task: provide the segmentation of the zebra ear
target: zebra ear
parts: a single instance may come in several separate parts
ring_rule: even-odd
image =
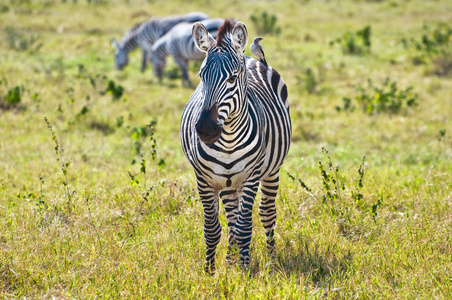
[[[197,22],[193,25],[192,34],[195,44],[200,51],[206,52],[213,46],[217,43],[209,33],[203,24],[199,22]]]
[[[248,38],[248,33],[245,24],[239,21],[240,22],[237,22],[232,30],[232,41],[235,48],[238,53],[243,53],[247,44]]]

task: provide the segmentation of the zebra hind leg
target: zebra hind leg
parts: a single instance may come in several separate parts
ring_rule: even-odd
[[[235,225],[237,221],[238,209],[238,194],[236,190],[225,190],[220,193],[220,197],[223,203],[225,209],[228,227],[229,235],[228,249],[226,258],[226,262],[230,265],[234,264],[237,258],[238,248],[235,235],[236,235],[235,229]]]
[[[199,187],[198,188],[202,203],[204,212],[204,234],[206,245],[206,260],[205,271],[209,274],[213,274],[215,271],[215,254],[216,248],[220,240],[221,236],[221,226],[218,217],[218,208],[219,204],[218,193],[210,189],[203,189]]]
[[[269,176],[262,181],[261,190],[262,195],[261,198],[261,202],[259,208],[259,212],[260,218],[264,228],[267,238],[267,249],[271,255],[275,255],[275,248],[274,231],[276,224],[276,213],[275,198],[276,198],[279,185],[279,171],[274,174]]]

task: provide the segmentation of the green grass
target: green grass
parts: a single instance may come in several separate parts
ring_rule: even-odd
[[[452,83],[444,57],[414,65],[413,60],[419,53],[403,45],[402,40],[421,40],[425,24],[434,29],[437,23],[452,20],[452,3],[446,0],[376,1],[214,1],[56,1],[5,1],[0,6],[0,248],[0,297],[5,298],[85,298],[274,299],[370,299],[448,299],[452,298],[452,256],[451,239],[452,217]],[[123,71],[114,70],[111,37],[119,38],[133,25],[154,15],[171,15],[200,9],[214,17],[234,17],[248,26],[250,40],[258,35],[250,16],[266,12],[276,16],[280,33],[267,35],[262,43],[268,63],[280,72],[288,85],[293,127],[293,144],[281,172],[280,192],[277,200],[278,218],[276,233],[277,255],[272,259],[265,251],[265,235],[255,210],[250,268],[248,272],[226,264],[227,235],[224,211],[220,213],[223,235],[217,253],[217,274],[211,277],[204,273],[203,211],[196,190],[194,174],[179,145],[179,124],[182,111],[193,90],[182,87],[181,78],[164,78],[161,85],[149,69],[143,75],[139,71],[141,52],[131,53],[129,66]],[[370,115],[359,109],[337,112],[345,96],[354,99],[358,96],[356,89],[371,79],[374,86],[382,86],[387,77],[402,91],[411,86],[418,96],[415,107],[402,106],[397,113],[382,112]],[[329,44],[347,32],[356,32],[366,26],[372,27],[370,52],[359,56],[344,53],[340,45]],[[5,103],[8,91],[24,86],[19,103]],[[155,120],[153,143],[147,137],[133,134]],[[123,93],[117,100],[107,91],[110,81],[123,87]],[[44,117],[48,119],[60,147],[58,153]],[[320,160],[330,178],[326,187],[319,168]],[[359,169],[365,155],[363,186],[359,186]],[[199,65],[190,67],[190,77],[196,82]],[[361,201],[351,196],[351,191],[362,193]],[[286,174],[304,182],[310,192]],[[445,53],[450,53],[452,45],[445,43]],[[144,158],[147,172],[139,171]],[[177,68],[171,60],[167,71]],[[129,171],[139,183],[132,184]],[[64,174],[61,162],[69,163]],[[162,169],[158,165],[161,158],[166,162]]]

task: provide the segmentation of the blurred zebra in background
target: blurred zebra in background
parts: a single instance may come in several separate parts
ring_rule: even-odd
[[[147,62],[150,54],[151,48],[155,41],[164,35],[173,27],[179,23],[184,22],[192,22],[201,21],[207,19],[209,16],[201,12],[194,12],[183,15],[164,17],[153,17],[147,21],[136,25],[127,32],[119,42],[114,39],[112,41],[113,46],[115,49],[115,69],[123,69],[128,63],[128,53],[139,46],[142,50],[141,72],[145,71]]]
[[[276,212],[275,201],[279,185],[279,170],[289,150],[291,139],[291,124],[287,88],[280,74],[273,68],[243,54],[248,40],[248,34],[245,25],[238,21],[235,26],[228,20],[220,27],[216,43],[201,23],[196,23],[193,29],[193,38],[198,48],[207,53],[200,71],[201,82],[188,101],[182,115],[180,131],[182,147],[185,155],[193,167],[196,175],[198,189],[204,211],[204,233],[206,245],[206,270],[209,274],[215,270],[215,252],[221,236],[221,226],[218,218],[220,198],[222,200],[226,213],[229,235],[227,262],[233,262],[235,244],[239,247],[241,265],[247,267],[249,263],[249,250],[252,232],[252,212],[255,196],[261,183],[261,201],[259,207],[259,213],[267,238],[267,247],[271,254],[275,252],[274,230],[276,223]]]
[[[192,88],[192,84],[189,78],[187,69],[189,60],[199,61],[203,61],[206,55],[205,52],[200,51],[195,45],[192,34],[193,23],[180,23],[172,28],[169,32],[155,42],[151,50],[151,61],[153,66],[154,74],[157,75],[160,80],[162,80],[166,63],[166,56],[171,55],[179,66],[182,72],[182,76],[183,84],[186,84]],[[216,38],[219,27],[223,24],[224,19],[208,19],[201,22],[212,36],[214,38]]]

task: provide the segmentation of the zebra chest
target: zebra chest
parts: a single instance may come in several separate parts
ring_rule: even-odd
[[[209,149],[199,149],[201,150],[198,163],[200,167],[198,170],[202,170],[200,175],[203,176],[210,185],[220,189],[227,187],[241,186],[252,174],[256,174],[256,171],[260,172],[261,167],[264,160],[263,152],[259,151],[253,153],[249,151],[251,150],[246,148],[230,153]]]

